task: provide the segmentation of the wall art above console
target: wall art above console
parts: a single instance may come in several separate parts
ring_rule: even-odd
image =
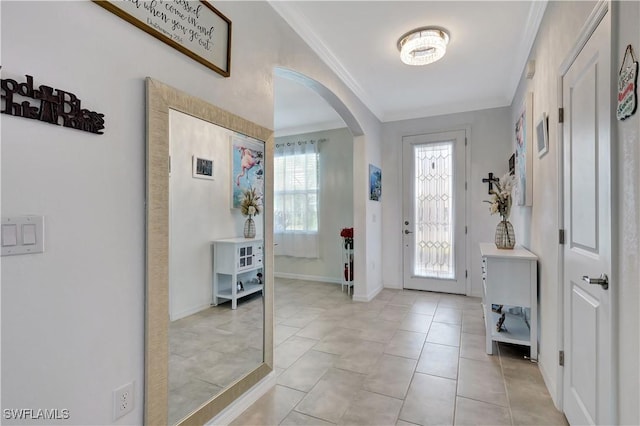
[[[34,88],[33,76],[25,75],[26,81],[20,83],[12,79],[1,79],[0,84],[2,92],[1,98],[3,103],[0,113],[42,121],[48,123],[85,131],[96,134],[103,134],[104,124],[104,114],[82,108],[80,99],[74,94],[68,91],[44,85]],[[29,100],[32,99],[35,103]]]

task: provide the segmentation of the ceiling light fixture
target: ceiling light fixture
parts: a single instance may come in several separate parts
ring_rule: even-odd
[[[426,65],[435,62],[443,57],[446,52],[446,47],[449,41],[449,37],[448,33],[441,29],[433,27],[423,27],[411,31],[402,36],[398,41],[397,46],[400,52],[401,59],[405,64],[412,65]]]

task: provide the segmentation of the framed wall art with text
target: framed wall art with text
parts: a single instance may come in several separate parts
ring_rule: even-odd
[[[123,0],[119,1],[93,0],[97,4],[195,60],[225,77],[230,77],[231,49],[231,21],[211,5],[209,1],[165,0]]]

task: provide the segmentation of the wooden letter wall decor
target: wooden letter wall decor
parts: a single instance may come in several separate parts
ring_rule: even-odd
[[[37,89],[34,89],[33,76],[25,75],[27,81],[20,83],[12,79],[1,79],[0,84],[2,91],[2,97],[3,105],[0,113],[37,120],[52,124],[81,130],[96,134],[103,134],[104,124],[104,114],[81,108],[81,100],[77,96],[70,92],[41,84]],[[37,102],[33,105],[27,100],[21,100],[16,98],[31,98]]]

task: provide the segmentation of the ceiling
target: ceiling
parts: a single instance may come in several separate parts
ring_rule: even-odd
[[[510,105],[522,74],[546,6],[546,1],[270,1],[272,6],[382,122],[424,117]],[[276,116],[275,128],[280,134],[283,129],[321,129],[341,121],[335,112],[314,91],[278,76],[275,88]],[[420,67],[406,65],[401,62],[396,44],[400,36],[413,29],[425,26],[439,26],[449,31],[450,40],[445,57],[436,63]]]

